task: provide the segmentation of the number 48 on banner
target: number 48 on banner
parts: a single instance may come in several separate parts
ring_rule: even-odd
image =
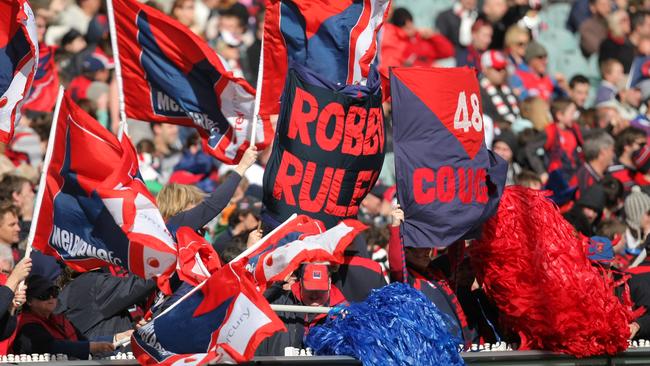
[[[477,132],[482,131],[483,125],[482,117],[480,112],[479,99],[476,93],[472,93],[470,97],[470,101],[472,109],[471,119],[470,119],[465,91],[461,91],[458,97],[458,101],[456,111],[454,117],[454,129],[461,129],[467,133],[472,126]]]

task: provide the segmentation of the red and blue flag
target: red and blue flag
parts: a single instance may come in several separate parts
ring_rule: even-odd
[[[35,75],[30,94],[26,99],[23,106],[23,110],[47,113],[51,113],[54,109],[56,103],[59,86],[59,81],[58,68],[54,58],[56,47],[46,45],[42,43],[39,46],[39,54],[38,67]]]
[[[14,126],[20,119],[21,107],[30,90],[38,64],[38,45],[34,14],[28,3],[24,0],[0,0],[0,131],[0,143],[8,144],[14,134]]]
[[[252,271],[259,286],[264,287],[269,283],[283,280],[305,262],[319,262],[342,263],[344,259],[344,252],[358,234],[368,228],[359,221],[350,219],[342,221],[327,231],[322,222],[310,218],[304,215],[299,215],[286,223],[275,232],[264,239],[254,251],[245,257],[248,264],[248,268]]]
[[[215,360],[221,363],[245,362],[252,359],[255,351],[263,340],[277,332],[286,330],[284,325],[274,312],[265,298],[257,289],[251,274],[244,269],[245,262],[227,264],[213,275],[198,289],[179,300],[148,323],[133,333],[131,343],[134,354],[141,365],[193,365],[204,364]]]
[[[467,239],[476,235],[481,224],[495,212],[505,184],[507,165],[505,161],[488,150],[485,146],[479,85],[474,70],[467,68],[398,68],[391,68],[391,88],[394,144],[398,199],[404,211],[405,219],[401,229],[404,245],[410,247],[446,247],[460,239]]]
[[[73,102],[67,93],[62,100],[53,133],[52,150],[46,173],[46,180],[37,221],[33,247],[48,255],[55,256],[77,271],[85,271],[104,266],[118,265],[143,278],[151,278],[173,271],[176,263],[176,246],[151,195],[139,175],[137,154],[129,139],[125,137],[121,142],[112,134]]]
[[[266,0],[266,8],[264,29],[263,78],[260,115],[265,116],[279,113],[281,96],[290,63],[306,66],[333,83],[341,85],[360,83],[364,85],[370,71],[370,65],[375,62],[377,53],[377,35],[387,16],[391,0],[348,0],[336,1],[314,0]]]
[[[113,0],[119,58],[124,86],[125,108],[127,117],[148,122],[172,123],[196,128],[202,137],[205,150],[221,161],[231,164],[236,164],[250,144],[253,122],[255,91],[245,80],[234,76],[226,64],[207,43],[179,22],[157,10],[133,0]],[[268,145],[273,134],[269,119],[255,119],[257,125],[255,142],[260,151]]]

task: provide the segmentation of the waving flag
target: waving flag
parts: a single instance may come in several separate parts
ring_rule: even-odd
[[[56,103],[59,86],[59,78],[57,65],[54,59],[54,55],[56,48],[45,44],[39,44],[39,54],[38,67],[33,82],[31,91],[23,106],[23,110],[27,110],[48,113],[52,112]]]
[[[177,230],[176,234],[178,249],[178,255],[177,272],[181,280],[195,286],[209,278],[211,274],[220,269],[222,265],[219,257],[212,245],[206,241],[203,237],[199,236],[195,231],[188,227],[182,227]]]
[[[391,0],[343,0],[335,1],[313,0],[266,0],[264,35],[263,79],[260,114],[263,116],[280,113],[280,98],[290,62],[307,66],[334,84],[364,84],[369,73],[369,65],[374,62],[377,52],[377,34],[386,18]]]
[[[205,150],[220,160],[230,164],[236,164],[250,144],[255,90],[243,79],[234,77],[222,59],[199,37],[182,24],[157,10],[132,0],[114,0],[113,5],[120,61],[124,85],[129,85],[124,90],[126,114],[129,118],[150,122],[172,123],[196,128],[202,137]],[[260,150],[267,146],[273,134],[270,121],[257,119],[256,144]]]
[[[282,322],[273,311],[261,293],[256,290],[252,277],[243,267],[244,263],[234,263],[225,266],[211,276],[200,289],[195,291],[168,310],[162,313],[149,323],[133,333],[131,345],[138,361],[142,365],[191,365],[204,364],[215,359],[221,362],[244,362],[252,359],[255,351],[260,343],[266,338],[277,332],[286,330]]]
[[[79,271],[91,270],[101,266],[118,265],[141,277],[149,278],[173,271],[176,260],[176,249],[172,236],[168,231],[153,198],[139,177],[136,152],[128,138],[119,140],[74,103],[67,93],[61,103],[56,124],[53,128],[54,139],[50,138],[52,149],[46,174],[46,181],[40,206],[33,246],[42,252],[62,259],[70,267]]]
[[[303,215],[299,215],[285,224],[277,231],[264,238],[262,242],[258,244],[257,248],[245,257],[249,269],[253,274],[259,286],[264,287],[267,283],[284,280],[288,274],[294,271],[304,262],[321,262],[342,263],[344,259],[344,251],[352,242],[357,235],[368,227],[356,220],[344,220],[329,230],[325,230],[323,223]]]
[[[38,43],[34,15],[28,3],[24,0],[0,0],[0,143],[8,143],[12,138],[15,124],[20,118],[20,111],[25,98],[29,93],[38,63]]]
[[[505,161],[488,150],[485,145],[479,87],[474,71],[468,68],[392,68],[391,87],[395,160],[399,201],[405,213],[405,220],[401,229],[405,247],[445,247],[460,239],[473,237],[480,225],[495,212],[504,187],[507,167]]]

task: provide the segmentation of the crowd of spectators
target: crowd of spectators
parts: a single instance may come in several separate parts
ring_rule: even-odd
[[[539,0],[456,0],[444,11],[430,10],[428,26],[415,26],[414,10],[420,20],[430,1],[396,2],[379,35],[378,69],[386,77],[391,66],[468,66],[476,68],[483,107],[486,145],[508,162],[507,184],[545,190],[576,230],[589,237],[596,237],[611,250],[611,264],[622,272],[631,267],[643,268],[650,221],[650,82],[627,83],[636,56],[650,56],[650,2],[638,0],[579,0],[563,2]],[[66,354],[79,358],[113,351],[113,342],[129,336],[155,298],[156,285],[112,267],[80,274],[37,252],[22,260],[34,209],[34,198],[51,124],[52,111],[27,110],[22,115],[13,142],[0,148],[0,248],[0,339],[0,352]],[[370,290],[393,280],[405,280],[404,275],[453,318],[460,334],[469,342],[505,339],[508,335],[490,315],[496,312],[482,296],[466,257],[457,258],[457,245],[443,251],[406,248],[406,270],[401,264],[398,226],[404,215],[396,206],[393,158],[389,147],[379,183],[362,203],[359,218],[371,227],[346,251],[346,262],[338,267],[310,263],[265,293],[271,303],[325,305],[362,300]],[[189,225],[212,243],[224,263],[233,259],[266,231],[260,224],[263,173],[270,151],[248,150],[239,166],[224,165],[202,151],[199,137],[191,128],[131,121],[128,130],[139,154],[141,174],[149,190],[158,197],[159,208],[170,229]],[[33,0],[40,48],[54,55],[57,75],[79,105],[109,130],[118,131],[117,89],[105,3],[101,0]],[[258,0],[149,0],[144,3],[165,12],[204,39],[225,60],[235,74],[256,85],[265,5]],[[550,67],[559,53],[548,44],[549,34],[569,34],[583,62],[597,59],[597,75],[576,73],[564,74]],[[270,339],[261,346],[257,354],[283,354],[283,346],[300,346],[306,330],[322,318],[280,313],[290,332]],[[548,25],[543,15],[562,5],[566,22],[560,31]],[[650,337],[650,316],[631,324],[632,337]],[[635,283],[637,294],[650,290],[650,284],[641,272]],[[390,124],[390,104],[385,104],[386,120]],[[641,306],[645,297],[632,294]]]

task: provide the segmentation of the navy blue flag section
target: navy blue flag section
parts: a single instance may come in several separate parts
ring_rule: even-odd
[[[342,220],[356,217],[361,202],[377,181],[384,159],[385,126],[381,104],[382,99],[379,74],[372,68],[366,86],[356,85],[334,85],[321,76],[299,65],[294,65],[288,72],[272,153],[264,174],[264,201],[267,216],[278,223],[283,222],[294,213],[307,215],[324,223],[329,229]]]
[[[398,199],[405,214],[405,220],[401,228],[404,245],[408,247],[446,247],[458,240],[473,238],[477,233],[482,223],[495,213],[506,179],[507,163],[485,147],[479,86],[474,70],[467,68],[392,68],[391,73],[391,86],[394,144]]]

